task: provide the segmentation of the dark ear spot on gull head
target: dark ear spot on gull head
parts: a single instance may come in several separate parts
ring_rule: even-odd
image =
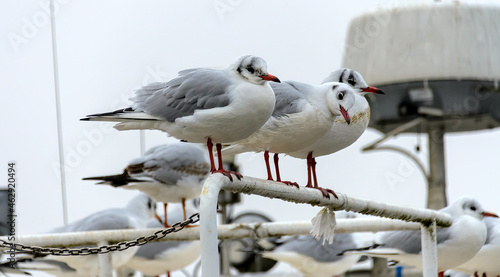
[[[468,214],[478,217],[476,218],[489,217],[497,217],[499,216],[493,213],[484,211],[484,210],[480,204],[480,203],[473,199],[469,198],[464,198],[463,200],[462,209],[464,213],[464,214]]]
[[[277,77],[272,75],[267,72],[267,64],[264,59],[254,56],[250,55],[246,55],[239,58],[234,64],[236,70],[241,77],[246,80],[250,82],[255,84],[262,85],[267,81],[281,82]]]

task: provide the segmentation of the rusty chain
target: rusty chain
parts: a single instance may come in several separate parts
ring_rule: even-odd
[[[184,229],[186,225],[197,223],[199,220],[199,212],[189,217],[187,220],[173,224],[170,228],[165,229],[154,232],[152,235],[140,237],[131,241],[125,241],[111,245],[105,245],[97,247],[86,247],[74,249],[75,248],[49,248],[34,246],[29,246],[17,243],[10,243],[0,239],[0,248],[9,248],[9,253],[14,253],[19,252],[37,255],[75,256],[84,256],[94,254],[103,254],[115,251],[122,251],[131,247],[144,245],[152,241],[160,239],[171,233],[178,232]]]

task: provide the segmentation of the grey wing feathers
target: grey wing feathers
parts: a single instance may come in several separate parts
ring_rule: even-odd
[[[173,184],[185,174],[197,175],[201,178],[203,178],[209,173],[209,164],[205,152],[200,148],[190,143],[180,143],[155,147],[147,152],[151,152],[140,159],[139,157],[131,162],[131,165],[135,164],[142,165],[143,173],[135,173],[139,176],[149,176],[165,184]]]
[[[135,256],[140,257],[151,260],[162,254],[162,253],[171,249],[179,247],[187,243],[191,243],[188,241],[165,241],[163,242],[152,242],[142,246],[139,249],[136,253]]]
[[[71,224],[53,230],[52,233],[67,232],[74,232],[93,231],[102,230],[125,229],[132,228],[132,227],[129,221],[129,218],[126,213],[123,209],[111,209],[95,213],[88,216]]]
[[[343,258],[343,256],[338,255],[347,249],[355,249],[356,245],[353,239],[352,234],[347,234],[341,233],[339,234],[335,234],[334,241],[332,245],[326,244],[324,245],[313,237],[311,236],[302,236],[297,239],[288,242],[276,248],[275,252],[284,251],[291,251],[299,253],[310,257],[314,259],[319,262],[334,262]]]
[[[140,257],[151,260],[162,254],[162,253],[171,249],[176,248],[184,244],[190,243],[190,241],[165,241],[163,242],[151,242],[140,247],[138,251],[136,252],[135,256]],[[150,220],[147,224],[147,228],[163,228],[164,225],[155,220]]]
[[[181,71],[179,76],[166,83],[154,83],[143,87],[136,91],[136,95],[130,99],[134,102],[133,108],[164,119],[170,122],[174,122],[177,118],[185,116],[191,115],[198,109],[207,109],[226,106],[230,103],[230,98],[227,92],[232,84],[226,77],[224,72],[219,70],[207,69],[201,68]]]
[[[275,94],[276,98],[275,108],[273,112],[272,116],[277,117],[286,116],[287,114],[291,114],[300,112],[300,108],[301,102],[305,97],[305,92],[309,90],[312,86],[302,83],[291,81],[286,81],[281,83],[269,82]]]
[[[421,231],[391,231],[389,232],[385,232],[382,238],[381,244],[382,244],[384,248],[395,248],[410,254],[419,254],[421,251]],[[437,244],[441,243],[448,239],[449,239],[450,233],[448,228],[442,228],[437,230]]]

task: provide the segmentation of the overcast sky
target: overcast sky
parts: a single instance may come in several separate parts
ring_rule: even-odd
[[[139,131],[117,132],[110,124],[78,121],[86,115],[126,107],[133,89],[150,82],[170,80],[180,70],[193,67],[225,67],[242,54],[254,54],[266,59],[269,72],[283,80],[295,80],[313,84],[319,83],[327,74],[341,66],[343,44],[350,20],[361,13],[399,5],[398,1],[252,1],[230,0],[190,1],[57,1],[56,27],[64,152],[66,159],[68,211],[71,222],[92,212],[110,207],[122,206],[137,192],[96,185],[80,178],[98,175],[120,173],[128,162],[139,155]],[[48,0],[23,1],[3,0],[0,12],[0,81],[3,117],[1,124],[0,156],[6,181],[7,162],[15,162],[17,169],[16,201],[18,234],[30,234],[44,232],[63,224],[60,176],[58,169],[58,145],[50,21],[48,15]],[[363,146],[381,137],[381,133],[368,129],[355,144],[333,155],[317,159],[320,184],[347,195],[414,207],[425,207],[426,183],[418,168],[405,157],[393,152],[360,153]],[[497,198],[500,192],[498,162],[500,133],[498,129],[446,135],[446,157],[449,201],[467,194],[478,198],[489,211],[500,212],[500,203]],[[245,196],[237,211],[258,210],[279,221],[294,220],[310,220],[319,209],[260,197]],[[282,177],[306,185],[306,161],[292,158],[281,158]],[[237,157],[243,175],[266,178],[262,155],[247,153]],[[389,142],[413,151],[419,142],[424,150],[416,154],[427,164],[426,136],[400,135]],[[158,131],[147,131],[146,148],[170,141],[165,134]],[[435,4],[431,1],[423,1],[430,6]]]

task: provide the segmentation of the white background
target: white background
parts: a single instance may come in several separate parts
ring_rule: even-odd
[[[119,173],[128,162],[139,155],[139,131],[117,132],[109,124],[78,121],[86,115],[126,107],[133,89],[149,82],[170,80],[180,70],[193,67],[225,67],[242,54],[255,54],[267,60],[269,72],[283,80],[295,80],[317,84],[330,72],[341,66],[343,43],[350,20],[361,13],[401,4],[393,1],[245,1],[239,0],[179,1],[70,1],[57,1],[56,28],[61,98],[63,138],[67,168],[67,190],[69,221],[74,221],[92,212],[111,207],[122,206],[137,193],[82,181],[83,177]],[[2,0],[0,12],[0,85],[2,109],[0,154],[5,180],[7,180],[7,162],[15,161],[17,168],[17,234],[31,234],[44,232],[63,224],[60,176],[56,166],[59,161],[50,20],[48,14],[48,0],[24,1]],[[378,131],[367,130],[358,141],[346,149],[330,156],[317,159],[320,184],[348,195],[412,207],[425,207],[426,181],[416,166],[406,158],[391,152],[360,153],[360,148],[382,136]],[[446,159],[449,201],[466,194],[477,197],[489,211],[500,212],[499,191],[500,171],[498,165],[500,133],[497,129],[446,135]],[[257,210],[266,213],[277,221],[310,220],[319,209],[260,197],[245,196],[237,211]],[[266,178],[262,155],[249,153],[238,156],[237,161],[244,175]],[[304,160],[281,158],[282,177],[306,185],[306,164]],[[401,136],[390,142],[413,151],[419,139],[414,134]],[[149,130],[146,134],[146,149],[169,140],[164,133]],[[426,136],[420,136],[423,152],[417,155],[427,164]],[[424,1],[428,5],[434,5],[433,1]]]

